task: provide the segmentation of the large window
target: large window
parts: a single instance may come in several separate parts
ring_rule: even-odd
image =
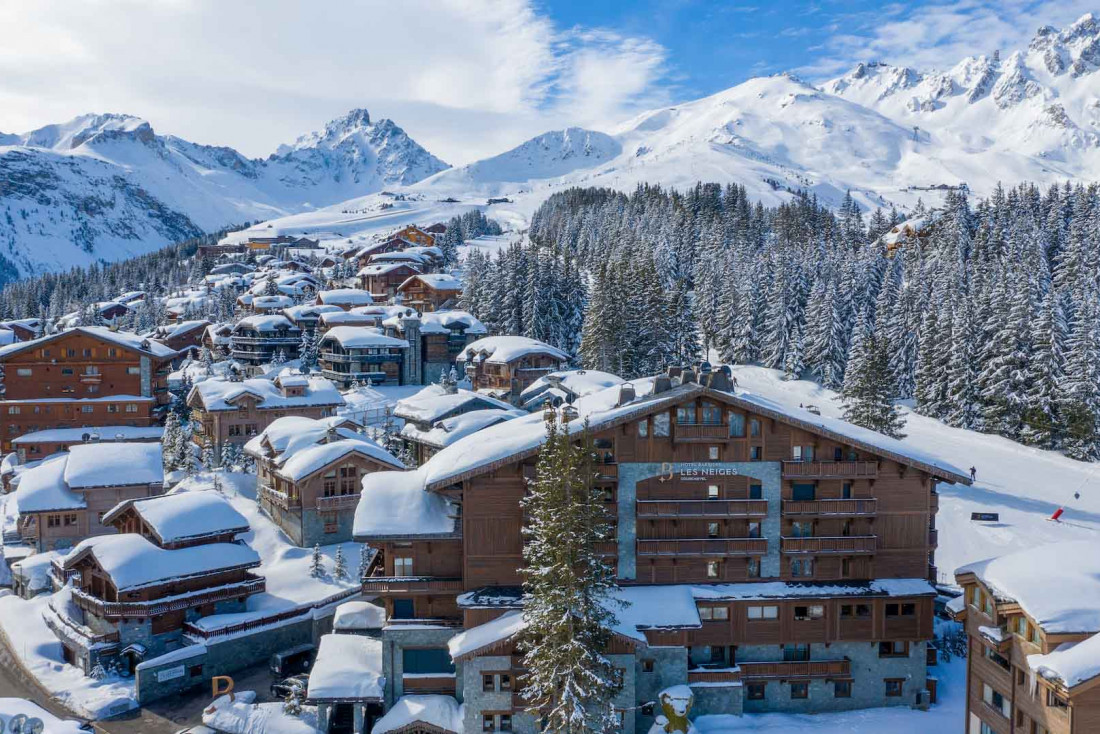
[[[414,604],[413,599],[393,599],[393,619],[411,619],[415,617]]]
[[[697,608],[701,620],[710,621],[721,621],[728,620],[729,616],[729,608],[725,606],[701,606]]]
[[[654,414],[652,418],[653,424],[653,435],[656,437],[668,437],[670,434],[670,417],[668,412]]]
[[[745,437],[745,416],[742,414],[730,411],[728,414],[729,426],[729,437]]]
[[[824,617],[824,605],[798,605],[794,607],[794,619],[797,621],[807,621],[820,619]]]
[[[796,501],[811,501],[815,500],[816,494],[816,488],[814,484],[804,484],[800,483],[792,485],[792,499]]]
[[[766,605],[762,606],[749,606],[747,609],[747,616],[750,621],[765,620],[776,620],[778,617],[778,606],[774,605]]]
[[[983,700],[986,704],[1000,712],[1005,718],[1011,718],[1011,704],[1002,694],[991,687],[987,684],[983,684]]]
[[[413,561],[412,557],[407,557],[395,556],[393,560],[394,568],[394,576],[401,577],[413,576]]]
[[[451,674],[455,673],[455,667],[448,650],[444,648],[407,649],[402,650],[403,666],[403,674]]]
[[[783,647],[783,660],[788,662],[799,661],[808,661],[810,658],[810,644],[798,643],[800,644],[785,644]]]
[[[790,567],[792,577],[813,577],[813,559],[792,559]]]
[[[717,405],[713,403],[704,401],[702,404],[702,423],[712,425],[721,425],[721,408]]]

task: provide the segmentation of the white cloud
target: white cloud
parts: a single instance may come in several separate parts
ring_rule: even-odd
[[[838,20],[846,32],[827,38],[820,58],[796,71],[819,80],[847,71],[858,61],[877,60],[924,69],[943,69],[968,56],[1025,48],[1037,29],[1043,25],[1066,26],[1095,7],[1095,0],[965,0],[949,2],[938,1],[929,4],[915,5],[890,4],[871,11],[844,15]]]
[[[292,0],[236,1],[204,0],[39,0],[0,4],[0,25],[6,32],[0,55],[0,132],[19,132],[88,112],[126,112],[148,118],[155,129],[203,143],[228,145],[258,157],[354,107],[367,107],[375,117],[391,117],[426,147],[449,162],[460,163],[502,150],[546,129],[570,123],[606,127],[644,102],[662,99],[655,90],[664,73],[664,49],[647,39],[625,36],[601,29],[560,29],[529,0],[332,0],[308,4]]]

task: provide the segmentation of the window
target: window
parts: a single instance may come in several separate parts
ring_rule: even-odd
[[[203,675],[203,664],[195,665],[189,667],[189,676],[193,678]]]
[[[909,643],[904,641],[884,641],[879,643],[878,653],[880,658],[893,657],[907,657],[909,653]]]
[[[983,700],[986,704],[999,712],[1006,718],[1010,718],[1011,714],[1011,704],[1002,694],[986,684],[982,684],[983,694]]]
[[[392,617],[395,619],[411,619],[415,617],[414,608],[414,603],[412,599],[393,599],[393,612]]]
[[[732,412],[728,412],[729,428],[729,437],[744,437],[745,433],[745,418],[743,414]]]
[[[86,348],[82,350],[82,356],[85,357],[92,357],[95,351],[89,348]]]
[[[93,411],[93,406],[89,405],[83,405],[85,406],[81,406],[81,412],[84,413],[92,413]]]
[[[486,732],[490,732],[494,731],[495,727],[495,720],[494,715],[490,714],[483,714],[483,721],[482,730]]]
[[[707,489],[707,499],[714,500],[719,498],[719,489],[718,485],[709,485]]]
[[[816,497],[816,488],[814,484],[794,484],[792,487],[792,499],[796,501],[814,501]]]
[[[92,384],[86,386],[87,392],[91,394],[99,393],[99,385]]]
[[[752,446],[749,450],[749,461],[760,461],[762,457],[762,448],[758,446]]]
[[[759,419],[751,418],[749,421],[749,433],[751,437],[759,437],[761,434],[761,428]]]
[[[655,666],[655,661],[651,659],[646,659],[642,661],[642,672],[649,673],[654,672]]]
[[[790,567],[792,577],[813,577],[813,559],[792,559]]]
[[[76,353],[75,349],[66,349],[65,352],[65,356],[70,358],[75,357]]]
[[[789,643],[783,646],[783,659],[788,662],[797,662],[810,659],[810,646],[806,643]]]
[[[512,682],[511,675],[506,673],[499,674],[500,686],[500,691],[512,691]]]
[[[1046,704],[1049,707],[1061,709],[1068,709],[1068,701],[1056,693],[1054,690],[1047,689]]]
[[[127,375],[140,375],[140,367],[129,366],[131,367],[127,367]]]
[[[402,650],[403,660],[403,674],[453,674],[456,670],[447,648],[427,648],[415,649],[406,648]]]
[[[752,521],[747,523],[747,529],[748,537],[753,538],[758,538],[762,537],[761,523],[757,521]]]
[[[808,682],[792,682],[790,685],[790,693],[791,699],[808,699]]]
[[[904,679],[885,679],[885,693],[886,697],[902,697]]]
[[[797,446],[792,446],[792,460],[796,462],[801,462],[803,457],[802,456],[802,446]]]
[[[695,410],[694,405],[689,405],[687,406],[680,406],[676,408],[676,420],[678,424],[695,424]]]
[[[904,603],[900,604],[892,603],[885,606],[885,613],[886,617],[895,617],[902,616],[907,617],[915,615],[915,603]]]
[[[7,411],[9,415],[16,415],[20,414],[21,410],[19,406],[9,406]]]
[[[728,620],[729,616],[729,609],[725,606],[700,606],[698,609],[700,619],[708,621],[719,621]]]
[[[702,423],[712,425],[721,425],[721,408],[717,405],[713,403],[704,401],[702,404]]]
[[[91,365],[87,365],[84,369],[84,374],[87,375],[92,376],[100,374],[98,366]]]
[[[774,605],[767,605],[763,606],[747,606],[748,619],[751,621],[758,620],[774,620],[778,618],[778,606]]]
[[[834,680],[834,698],[850,698],[852,689],[852,681],[848,680]]]
[[[852,559],[848,558],[841,558],[841,567],[840,574],[842,578],[850,578],[852,575]]]
[[[638,437],[644,438],[648,436],[648,420],[643,420],[637,423],[637,433]]]
[[[813,521],[794,521],[791,526],[791,537],[800,538],[804,538],[813,537],[814,533],[814,525]]]
[[[852,483],[844,483],[842,486],[842,499],[851,499],[852,495]]]
[[[745,686],[747,690],[746,695],[747,700],[765,700],[766,683],[749,683]]]
[[[238,437],[242,435],[242,426],[232,424],[228,426],[228,437]]]
[[[720,533],[720,524],[717,522],[708,522],[707,527],[707,534],[708,538],[718,538]]]
[[[61,371],[62,376],[70,376],[74,375],[74,370],[71,368],[62,368]]]
[[[747,560],[747,578],[760,578],[760,559],[756,557],[752,557]]]
[[[653,425],[653,435],[656,437],[668,437],[670,434],[670,415],[666,412],[656,414],[652,417]]]
[[[412,557],[397,557],[395,556],[393,560],[394,566],[394,575],[398,577],[405,577],[413,575],[413,561]]]
[[[751,484],[749,488],[749,499],[762,499],[762,485],[758,484]]]
[[[68,527],[72,527],[77,525],[78,519],[78,514],[65,514],[63,520],[64,526]]]
[[[29,368],[17,368],[16,372],[18,376],[23,377],[27,377],[32,376],[33,370]]]
[[[51,528],[56,527],[60,527],[61,523],[61,515],[47,515],[47,527]]]
[[[709,446],[708,449],[708,459],[712,461],[716,461],[719,459],[720,451],[718,446]]]
[[[495,683],[495,676],[491,674],[483,674],[483,684],[482,686],[483,692],[491,692],[495,691],[496,684]]]
[[[512,718],[510,714],[501,714],[499,717],[499,731],[504,732],[512,732]]]
[[[107,413],[119,413],[119,408],[118,404],[107,404]]]
[[[798,605],[794,607],[794,619],[797,621],[803,621],[820,619],[824,617],[824,605]]]
[[[712,579],[716,579],[720,577],[719,561],[706,561],[706,577]]]

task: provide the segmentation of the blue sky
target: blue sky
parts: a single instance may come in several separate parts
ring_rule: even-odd
[[[0,27],[10,30],[0,51],[0,132],[22,132],[91,112],[122,112],[145,118],[159,131],[206,144],[229,145],[257,158],[353,109],[365,106],[375,118],[390,117],[436,155],[455,165],[502,152],[544,131],[575,125],[604,131],[642,111],[711,94],[758,75],[791,70],[814,84],[845,72],[862,60],[877,60],[926,68],[951,66],[967,55],[1024,48],[1040,24],[1067,25],[1088,10],[1100,10],[1100,0],[937,0],[926,2],[691,0],[365,0],[226,2],[222,0],[99,0],[93,3],[64,0],[35,0],[31,2],[0,2]]]

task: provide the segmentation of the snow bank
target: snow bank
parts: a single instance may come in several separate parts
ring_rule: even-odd
[[[255,691],[241,691],[235,693],[233,701],[228,695],[214,700],[203,712],[202,718],[203,724],[225,734],[321,734],[318,725],[315,707],[303,707],[301,715],[296,717],[284,713],[282,702],[255,704]]]
[[[1048,654],[1029,655],[1027,658],[1030,669],[1047,679],[1060,680],[1066,688],[1071,688],[1100,675],[1100,634],[1096,634],[1084,640],[1074,643],[1064,643]]]
[[[382,673],[382,640],[364,636],[341,634],[322,635],[315,663],[309,675],[306,698],[311,701],[332,700],[381,700],[384,694],[383,690],[385,679]]]
[[[431,725],[447,731],[459,734],[464,731],[463,723],[464,709],[453,697],[442,695],[408,695],[400,697],[385,715],[376,721],[371,734],[382,734],[403,728],[413,723],[418,722]]]
[[[356,510],[353,527],[353,535],[357,538],[376,538],[394,536],[448,536],[454,533],[457,510],[450,501],[441,496],[423,490],[423,478],[419,470],[411,472],[375,472],[363,477],[363,488]]]
[[[369,601],[351,601],[340,604],[336,609],[333,620],[333,629],[338,631],[379,630],[385,626],[386,620],[385,608]]]
[[[65,471],[69,456],[66,452],[44,460],[38,465],[27,469],[20,474],[18,486],[13,494],[16,508],[20,514],[58,510],[83,509],[86,505],[83,497],[71,491],[65,483]]]
[[[12,717],[21,714],[31,719],[40,719],[44,725],[44,734],[87,734],[81,727],[82,722],[60,719],[31,701],[19,698],[0,698],[0,730],[8,731],[7,726]]]

